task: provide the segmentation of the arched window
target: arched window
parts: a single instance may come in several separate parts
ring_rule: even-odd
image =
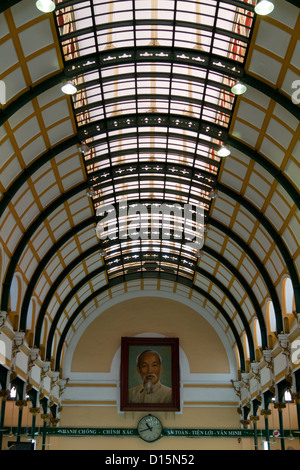
[[[15,399],[17,395],[17,392],[16,387],[13,386],[10,390],[10,396],[9,394],[10,399]]]
[[[236,345],[235,350],[237,365],[237,370],[240,370],[241,369],[241,365],[239,351],[237,346]]]
[[[246,334],[244,334],[243,338],[243,342],[245,355],[245,359],[248,360],[250,359],[249,346],[249,344],[248,339]]]
[[[268,331],[269,333],[273,333],[276,332],[276,319],[274,307],[273,302],[269,301],[267,304],[267,319]]]
[[[286,389],[288,390],[285,390],[284,395],[284,402],[288,403],[292,403],[293,401],[292,395],[290,389]]]
[[[28,309],[26,321],[26,328],[27,330],[31,330],[32,326],[32,321],[34,305],[33,299],[31,299],[29,304]]]
[[[274,307],[273,302],[272,303],[270,299],[267,305],[266,309],[267,321],[268,341],[269,348],[272,349],[274,346],[276,339],[275,335],[276,331],[276,319]]]
[[[254,322],[254,333],[255,347],[257,348],[262,346],[262,340],[261,331],[258,319],[255,319]]]
[[[282,288],[283,304],[283,309],[285,314],[292,314],[295,309],[294,301],[295,303],[294,292],[292,282],[290,278],[286,278],[283,282]]]
[[[12,281],[10,293],[10,307],[13,312],[17,311],[18,300],[19,290],[19,281],[17,277],[18,276],[14,276]]]

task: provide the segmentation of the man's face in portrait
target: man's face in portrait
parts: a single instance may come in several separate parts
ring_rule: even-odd
[[[153,352],[145,352],[140,356],[139,363],[137,369],[138,373],[140,374],[144,384],[150,383],[150,384],[154,385],[158,382],[161,372],[162,366],[160,362],[159,356]]]

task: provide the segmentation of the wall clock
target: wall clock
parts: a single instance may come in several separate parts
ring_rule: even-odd
[[[161,436],[162,430],[163,428],[161,423],[159,419],[149,414],[149,415],[145,416],[142,418],[140,420],[137,427],[138,434],[144,441],[149,442],[153,442],[160,438]]]

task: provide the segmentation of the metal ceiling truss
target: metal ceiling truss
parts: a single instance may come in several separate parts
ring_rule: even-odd
[[[205,222],[211,224],[234,240],[253,261],[265,281],[274,305],[278,332],[282,331],[282,318],[279,299],[268,272],[246,242],[227,227],[209,217],[210,205],[209,193],[213,188],[222,192],[248,210],[263,226],[275,243],[284,260],[293,284],[297,312],[300,307],[300,283],[293,259],[279,234],[266,217],[241,195],[216,180],[221,161],[214,155],[222,142],[229,144],[263,166],[288,193],[299,208],[300,196],[293,185],[269,160],[228,134],[235,102],[232,94],[230,98],[230,82],[241,80],[272,98],[283,106],[293,115],[299,118],[299,108],[279,92],[244,72],[243,60],[232,60],[219,55],[196,48],[176,47],[175,26],[179,31],[188,28],[214,37],[221,35],[226,43],[235,40],[241,41],[245,54],[249,43],[249,37],[218,28],[215,22],[212,26],[187,22],[180,19],[136,19],[137,10],[133,6],[133,20],[114,21],[108,24],[97,24],[96,17],[88,28],[61,35],[59,25],[57,29],[62,50],[72,40],[78,45],[83,36],[94,38],[95,52],[66,61],[63,70],[30,89],[0,112],[0,125],[28,102],[50,88],[68,79],[76,80],[81,95],[100,89],[100,97],[91,104],[72,100],[74,115],[77,120],[77,135],[47,151],[25,169],[4,194],[1,201],[0,216],[19,189],[41,166],[72,146],[86,142],[91,150],[88,158],[84,157],[88,180],[69,190],[50,204],[34,221],[21,238],[11,258],[3,283],[1,310],[7,310],[13,276],[25,247],[38,228],[53,211],[78,192],[94,187],[97,193],[93,201],[95,212],[99,204],[112,200],[117,204],[123,194],[129,197],[129,203],[176,203],[176,197],[172,202],[166,199],[168,181],[189,188],[172,190],[180,201],[188,201],[194,188],[198,193],[194,199],[205,207]],[[103,273],[107,274],[107,284],[94,292],[75,310],[62,331],[56,353],[56,369],[59,369],[65,338],[74,320],[88,303],[112,286],[135,279],[163,278],[191,287],[213,304],[223,316],[234,336],[239,351],[242,369],[245,370],[245,357],[240,337],[228,312],[210,294],[194,284],[196,273],[206,277],[228,297],[242,321],[248,341],[251,360],[255,360],[254,340],[245,314],[229,290],[217,279],[198,265],[198,257],[186,251],[182,240],[177,241],[171,236],[167,242],[163,239],[155,240],[158,248],[168,248],[167,256],[175,258],[171,262],[165,258],[166,251],[142,250],[142,240],[135,241],[135,247],[140,249],[139,262],[126,252],[120,240],[107,240],[92,247],[72,261],[59,275],[49,290],[40,309],[35,331],[35,345],[40,346],[42,328],[48,306],[57,288],[71,270],[90,255],[104,246],[108,253],[102,266],[89,274],[70,290],[56,312],[47,338],[46,357],[50,359],[57,325],[68,303],[83,285]],[[20,317],[20,330],[25,331],[29,303],[41,274],[51,259],[64,244],[83,229],[96,225],[97,218],[93,215],[71,229],[53,245],[40,262],[29,282],[23,300]],[[220,262],[236,277],[250,299],[258,319],[262,336],[263,348],[267,347],[266,329],[262,310],[251,287],[235,267],[223,256],[205,244],[202,251]],[[100,49],[98,39],[108,29],[133,30],[133,46]],[[136,31],[147,31],[149,25],[160,26],[172,30],[169,47],[158,45],[155,41],[147,46],[138,46]],[[203,86],[203,97],[198,99],[171,93],[171,82],[176,80]],[[155,94],[139,93],[138,80],[153,79],[170,82],[169,90]],[[130,81],[130,93],[123,97],[105,97],[104,86]],[[139,139],[154,136],[166,137],[166,145],[161,148],[140,146]],[[212,88],[224,92],[228,99],[226,109],[211,101],[206,101]],[[142,72],[137,67],[142,64],[168,64],[171,72]],[[180,141],[184,140],[195,144],[195,151],[177,150],[170,145],[171,139]],[[125,101],[130,103],[130,113],[110,116],[110,108]],[[129,150],[116,151],[112,146],[118,140],[121,144],[124,139],[135,139],[136,146]],[[152,100],[165,103],[167,112],[157,112],[155,105],[149,109],[144,109],[138,103]],[[152,200],[147,197],[151,187],[141,187],[145,181],[164,184]],[[253,14],[253,6],[237,0],[222,0],[222,4],[235,5]],[[192,165],[169,162],[168,157],[177,153],[192,160]],[[197,106],[197,117],[179,112],[181,103]],[[82,4],[80,0],[68,0],[58,5],[58,11],[54,17],[59,17],[61,9]],[[139,156],[137,162],[121,164],[117,159],[135,154]],[[174,65],[189,68],[200,75],[175,72]],[[129,189],[118,188],[118,182],[123,179],[128,183],[135,183],[136,187]],[[157,157],[157,161],[143,161],[140,157],[153,152]],[[0,12],[19,2],[6,0],[0,8]],[[104,157],[96,152],[106,142],[107,151]],[[222,117],[208,120],[206,110]],[[206,148],[206,155],[197,152],[197,145]],[[124,68],[118,76],[113,73],[114,67]],[[101,162],[107,159],[110,165],[101,169]],[[89,123],[81,117],[93,114]],[[134,72],[128,72],[127,65],[134,66]],[[218,80],[222,75],[227,83]],[[166,161],[159,161],[161,157],[166,156]],[[179,107],[175,113],[173,105]],[[100,76],[95,79],[94,72]],[[95,116],[96,108],[100,112]]]

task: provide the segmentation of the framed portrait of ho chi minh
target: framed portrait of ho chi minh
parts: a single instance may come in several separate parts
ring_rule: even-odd
[[[121,352],[120,391],[121,394],[120,407],[122,411],[154,410],[171,411],[180,411],[179,380],[179,342],[178,338],[163,338],[123,337],[121,340]]]

